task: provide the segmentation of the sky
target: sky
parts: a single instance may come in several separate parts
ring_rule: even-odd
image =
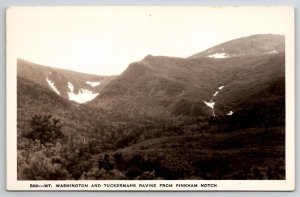
[[[169,7],[150,6],[116,7],[111,6],[95,7],[79,7],[11,7],[7,14],[7,37],[8,57],[11,61],[19,58],[39,64],[67,69],[81,72],[102,75],[117,75],[122,73],[130,63],[142,60],[147,54],[164,56],[187,57],[229,40],[254,34],[268,34],[268,33],[285,35],[289,27],[287,21],[289,20],[286,7],[205,7],[189,6],[181,7],[177,6]]]

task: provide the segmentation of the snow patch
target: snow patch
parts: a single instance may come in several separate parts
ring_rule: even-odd
[[[213,109],[214,109],[215,102],[212,101],[208,102],[207,103],[204,99],[204,103],[209,107]]]
[[[208,57],[213,58],[226,58],[231,56],[229,55],[228,55],[225,53],[214,53],[216,54],[208,55]]]
[[[100,85],[100,82],[98,82],[86,81],[85,83],[93,87],[97,87],[96,86]]]
[[[68,93],[69,100],[75,101],[75,102],[79,103],[83,103],[93,100],[97,95],[98,97],[99,93],[94,93],[91,91],[86,89],[80,88],[78,94],[75,94],[74,91],[74,87],[72,83],[70,82],[68,82],[68,86],[70,90],[71,91],[66,93]]]
[[[221,90],[222,88],[223,90],[224,86],[221,86],[217,88],[220,89],[216,91],[213,95],[210,101],[208,102],[204,100],[204,103],[209,107],[212,109],[212,115],[215,116],[216,116],[215,113],[214,109],[215,101],[214,103],[213,98],[217,96],[217,95]]]
[[[60,93],[55,86],[54,81],[53,83],[50,79],[46,78],[47,81],[50,87],[59,95],[60,95]]]
[[[84,89],[81,88],[78,93],[79,94],[76,94],[72,92],[68,92],[69,100],[70,100],[80,103],[85,103],[85,102],[93,100],[95,97],[99,95],[99,93],[94,93],[91,91]]]
[[[209,107],[212,109],[212,115],[215,116],[214,108],[215,102],[214,102],[211,100],[210,102],[206,102],[204,99],[204,103]]]
[[[275,50],[273,51],[266,52],[269,54],[274,54],[279,53],[279,52]]]
[[[216,91],[213,96],[215,97],[219,92],[220,91]]]
[[[233,111],[229,111],[226,115],[227,115],[231,116],[233,113]]]
[[[68,87],[70,90],[70,92],[73,92],[74,91],[74,87],[72,83],[70,82],[68,82]]]

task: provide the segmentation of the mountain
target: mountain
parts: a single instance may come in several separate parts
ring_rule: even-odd
[[[285,62],[284,37],[276,35],[255,35],[238,39],[213,47],[209,53],[204,51],[188,58],[183,58],[148,55],[140,61],[131,63],[121,75],[109,77],[86,74],[38,65],[18,59],[17,94],[18,163],[18,180],[107,180],[120,179],[151,180],[158,179],[239,180],[285,179]],[[69,95],[83,93],[83,89],[98,95],[82,106],[73,102]],[[54,134],[59,128],[65,138],[40,141],[44,131],[41,127],[50,129]],[[60,120],[61,128],[50,123],[37,121],[31,124],[33,120],[43,120],[44,114],[49,114]],[[227,51],[220,55],[219,48]]]
[[[84,103],[89,101],[93,99],[102,91],[103,87],[111,81],[115,76],[104,76],[88,74],[76,72],[68,70],[51,67],[35,64],[18,58],[17,65],[17,75],[26,79],[31,80],[44,87],[49,88],[56,93],[61,96],[69,100],[74,101],[78,103]]]
[[[191,56],[188,58],[199,58],[203,57],[220,58],[236,57],[243,56],[253,56],[265,54],[270,54],[284,52],[285,50],[285,37],[281,35],[269,34],[259,34],[257,35],[253,35],[246,37],[239,38],[223,43]]]
[[[203,117],[232,115],[246,106],[252,101],[258,102],[266,102],[272,98],[277,99],[282,99],[284,88],[285,65],[284,44],[284,37],[279,35],[255,35],[248,37],[232,40],[203,52],[187,58],[156,56],[149,55],[140,61],[130,64],[126,70],[103,89],[102,94],[89,103],[89,105],[99,107],[110,110],[126,112],[129,114],[144,114],[152,116],[175,116],[179,115],[188,116],[198,116]],[[224,47],[232,56],[225,58],[207,57],[208,51],[213,53],[217,52]],[[277,88],[281,89],[277,91],[271,91]]]
[[[68,142],[68,146],[73,143],[76,146],[89,143],[92,141],[98,141],[103,132],[98,130],[95,134],[95,123],[100,122],[107,121],[111,119],[109,114],[98,108],[91,108],[85,105],[80,105],[77,103],[87,102],[90,97],[84,94],[88,91],[98,95],[102,89],[115,76],[101,76],[82,73],[35,64],[24,60],[18,60],[17,65],[17,122],[18,144],[18,149],[24,149],[24,146],[28,147],[28,140],[25,135],[32,130],[31,122],[35,116],[42,117],[46,115],[50,115],[54,118],[59,119],[62,126],[62,132]],[[94,146],[99,152],[102,148],[102,144],[98,144]],[[70,83],[73,87],[73,90],[70,89]]]
[[[215,110],[216,114],[223,114],[226,112],[235,112],[246,109],[252,108],[254,111],[254,105],[260,105],[258,111],[269,109],[271,114],[272,109],[278,108],[280,106],[282,112],[284,112],[285,104],[285,53],[279,53],[277,54],[271,54],[260,56],[256,56],[247,62],[247,64],[237,68],[232,68],[233,80],[229,81],[224,86],[213,99],[215,103]],[[271,106],[274,102],[280,102],[280,105]],[[238,58],[237,61],[241,61],[242,58]],[[276,112],[277,115],[284,114]]]
[[[148,55],[141,61],[130,64],[127,69],[119,76],[104,88],[102,94],[89,104],[109,109],[114,109],[120,111],[135,111],[139,113],[153,114],[162,113],[173,113],[173,111],[167,109],[176,108],[181,102],[192,101],[199,104],[193,112],[193,113],[197,114],[198,112],[209,113],[205,108],[205,104],[203,103],[203,99],[208,98],[213,91],[215,87],[222,84],[222,81],[217,80],[220,71],[215,66],[221,64],[213,60],[198,60],[168,57],[154,56]],[[211,81],[211,83],[207,85],[207,81]],[[198,108],[203,109],[199,111]],[[200,102],[198,98],[201,98]]]
[[[22,77],[18,76],[17,79],[17,107],[18,129],[18,133],[28,132],[29,128],[29,123],[31,119],[34,115],[50,114],[60,119],[62,122],[67,123],[64,129],[67,134],[80,132],[82,128],[86,128],[90,126],[92,120],[96,121],[95,119],[99,120],[103,116],[103,112],[101,110],[91,109],[84,105],[79,106],[68,100],[58,95],[48,87],[41,86],[41,85],[33,81],[26,79]],[[81,132],[80,136],[85,135],[89,133],[83,134]]]

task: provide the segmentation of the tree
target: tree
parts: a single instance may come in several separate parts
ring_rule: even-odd
[[[98,165],[99,169],[103,169],[107,171],[110,171],[114,169],[114,164],[112,163],[110,163],[109,159],[109,155],[105,153],[104,158],[102,156],[99,158]]]
[[[26,137],[33,140],[40,140],[41,144],[51,143],[55,143],[58,139],[62,139],[64,136],[61,130],[62,126],[60,120],[56,118],[53,118],[52,115],[34,115],[31,120],[30,122],[31,130],[27,133]]]

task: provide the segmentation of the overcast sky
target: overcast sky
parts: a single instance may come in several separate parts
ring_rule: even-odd
[[[10,48],[9,58],[21,58],[35,63],[89,73],[104,75],[112,75],[119,74],[125,70],[129,63],[141,60],[148,54],[155,55],[183,57],[187,57],[220,43],[236,38],[256,34],[272,33],[285,35],[288,28],[287,23],[287,10],[282,8],[232,7],[223,8],[219,7],[211,8],[195,7],[114,7],[109,6],[105,7],[15,7],[8,12],[8,41]]]

